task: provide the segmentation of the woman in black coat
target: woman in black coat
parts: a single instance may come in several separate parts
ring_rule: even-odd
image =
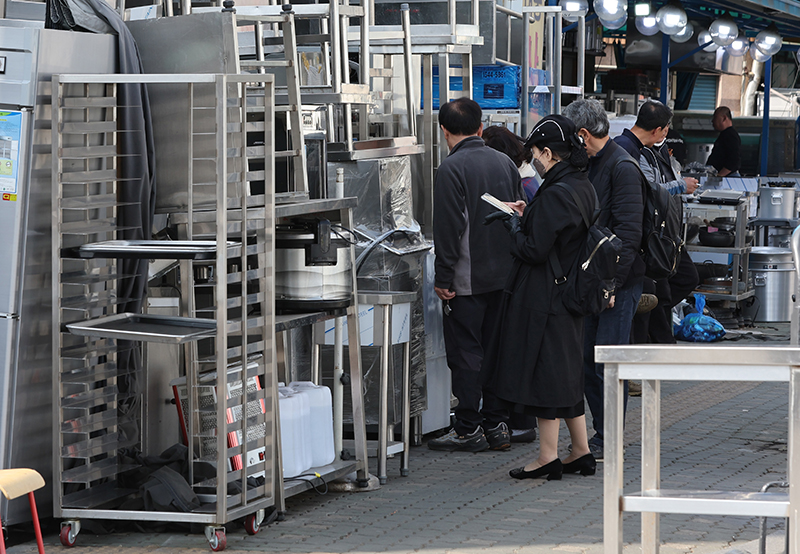
[[[582,365],[583,337],[583,318],[569,313],[561,301],[562,288],[558,286],[548,257],[553,250],[565,272],[573,266],[585,242],[588,230],[578,206],[569,191],[556,183],[566,183],[574,189],[590,214],[598,200],[584,170],[588,162],[587,155],[571,121],[558,114],[541,119],[525,143],[532,148],[536,170],[545,179],[529,206],[522,201],[508,204],[517,212],[506,224],[512,236],[513,269],[506,284],[501,326],[487,357],[496,369],[489,389],[496,396],[528,414],[536,416],[540,430],[540,450],[538,458],[510,472],[511,477],[561,479],[562,472],[594,475],[596,463],[589,450],[584,411],[584,379]],[[565,419],[572,441],[572,452],[561,462],[557,450],[560,418]]]

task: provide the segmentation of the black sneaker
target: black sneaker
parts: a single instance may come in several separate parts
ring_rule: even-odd
[[[489,445],[489,449],[497,451],[507,450],[511,445],[510,432],[505,422],[500,422],[495,428],[487,430],[484,434]]]
[[[447,434],[439,438],[429,440],[428,445],[429,449],[440,451],[451,451],[481,452],[489,449],[489,445],[481,427],[479,426],[473,433],[465,435],[458,435],[454,429]]]
[[[588,441],[590,451],[593,456],[597,462],[602,462],[604,459],[604,446],[602,441],[596,437],[594,437]]]

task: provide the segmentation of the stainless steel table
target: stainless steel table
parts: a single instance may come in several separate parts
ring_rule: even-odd
[[[622,554],[622,512],[642,512],[642,554],[656,554],[659,549],[659,513],[704,514],[790,518],[792,530],[800,508],[800,488],[794,476],[800,472],[800,424],[800,347],[733,346],[725,345],[631,345],[627,346],[598,346],[595,350],[595,361],[605,364],[604,554]],[[661,380],[680,381],[788,381],[790,394],[788,438],[789,493],[664,490],[660,488],[660,384]],[[635,494],[623,494],[623,381],[629,379],[642,380],[642,492]],[[790,554],[800,554],[800,533],[792,533],[790,537]]]

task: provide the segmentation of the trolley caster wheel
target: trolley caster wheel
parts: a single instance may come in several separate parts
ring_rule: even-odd
[[[401,471],[400,472],[402,477],[406,477],[409,476],[409,469],[401,469]]]
[[[259,531],[264,518],[264,510],[260,510],[260,511],[254,514],[247,516],[244,520],[244,526],[246,531],[248,535],[256,535]]]
[[[61,544],[65,547],[72,547],[76,544],[77,534],[73,532],[73,529],[71,525],[67,524],[62,526],[60,530],[60,540]]]
[[[215,530],[213,537],[209,541],[209,546],[211,551],[218,552],[225,550],[227,545],[226,536],[225,532],[221,530]]]

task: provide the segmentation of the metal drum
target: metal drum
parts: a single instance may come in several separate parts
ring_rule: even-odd
[[[791,250],[787,248],[765,247],[753,247],[749,259],[749,270],[753,278],[756,300],[751,307],[753,320],[757,322],[780,322],[789,321],[792,307],[791,296],[797,287],[797,277]]]
[[[796,217],[795,200],[795,188],[784,186],[759,186],[759,207],[758,214],[760,219],[781,220],[792,219]]]

